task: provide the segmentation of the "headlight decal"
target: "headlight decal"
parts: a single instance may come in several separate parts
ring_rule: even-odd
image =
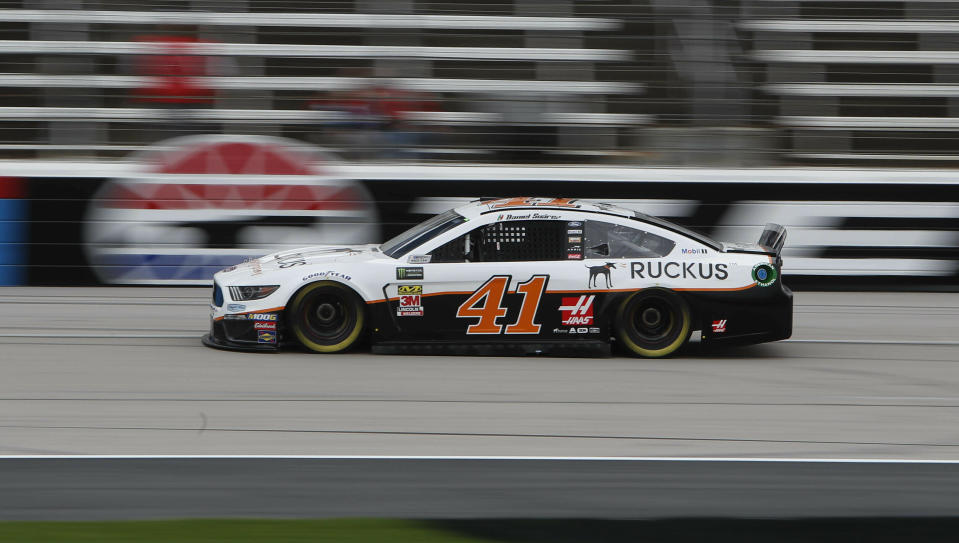
[[[231,298],[235,301],[247,301],[265,298],[277,290],[280,285],[264,285],[260,286],[229,286]]]

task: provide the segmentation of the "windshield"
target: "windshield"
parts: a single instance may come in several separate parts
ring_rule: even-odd
[[[393,258],[401,258],[413,249],[466,221],[465,217],[452,210],[449,210],[413,227],[389,240],[380,246],[380,250],[385,254]]]
[[[712,248],[717,251],[721,251],[721,245],[714,240],[704,235],[674,223],[655,217],[634,211],[634,219],[646,222],[677,233],[682,234]]]

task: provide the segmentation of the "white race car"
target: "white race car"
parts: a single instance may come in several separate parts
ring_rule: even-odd
[[[704,344],[751,344],[789,338],[792,326],[792,292],[781,283],[781,254],[786,232],[780,225],[768,224],[756,244],[721,243],[672,223],[626,209],[562,198],[483,199],[431,218],[383,244],[353,247],[319,246],[272,254],[215,273],[210,331],[203,343],[213,347],[244,350],[275,350],[287,343],[325,354],[343,351],[364,340],[371,343],[373,352],[609,354],[614,337],[628,352],[645,357],[666,357],[684,345],[693,331],[700,330]]]

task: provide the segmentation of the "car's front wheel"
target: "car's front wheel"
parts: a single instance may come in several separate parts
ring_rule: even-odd
[[[644,357],[663,357],[672,354],[687,342],[691,333],[691,316],[689,306],[681,295],[669,290],[655,288],[638,291],[623,301],[616,314],[615,326],[617,337],[631,353]]]
[[[287,313],[288,325],[293,334],[304,347],[315,352],[332,353],[344,351],[353,345],[360,336],[364,325],[364,306],[359,296],[349,287],[333,281],[321,281],[310,284],[298,291],[291,301]]]

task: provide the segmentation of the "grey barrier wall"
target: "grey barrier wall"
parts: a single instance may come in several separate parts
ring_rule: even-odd
[[[215,270],[249,257],[307,244],[380,242],[428,216],[480,196],[558,196],[605,201],[671,219],[722,240],[755,242],[765,222],[783,223],[789,231],[784,258],[784,277],[793,286],[821,288],[955,288],[959,283],[959,176],[945,170],[815,169],[718,169],[456,166],[343,164],[328,172],[293,183],[290,176],[279,176],[284,193],[266,198],[263,192],[234,192],[276,189],[275,177],[214,175],[202,183],[205,193],[183,193],[182,183],[161,175],[145,173],[129,163],[8,163],[5,181],[8,207],[1,207],[4,283],[10,284],[53,285],[99,284],[205,284]],[[117,182],[136,178],[140,185]],[[230,200],[229,210],[215,202]],[[278,202],[264,207],[264,198]],[[141,193],[130,195],[131,186]]]

